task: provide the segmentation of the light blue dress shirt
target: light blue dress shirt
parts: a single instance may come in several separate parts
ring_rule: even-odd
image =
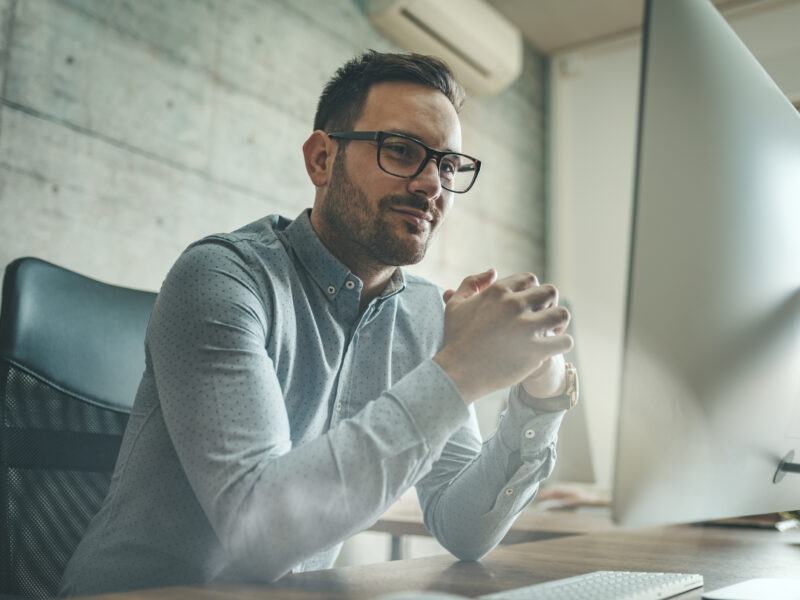
[[[146,338],[146,365],[107,497],[70,562],[62,583],[62,594],[72,595],[224,580],[272,581],[285,573],[331,567],[343,540],[370,526],[408,488],[415,484],[428,528],[447,549],[462,559],[478,559],[493,548],[554,466],[556,433],[564,412],[538,414],[519,399],[520,388],[511,389],[508,408],[495,435],[482,445],[473,409],[466,406],[449,377],[430,359],[442,345],[444,307],[439,287],[398,270],[386,289],[359,315],[360,281],[322,245],[305,210],[295,221],[270,215],[233,233],[210,236],[188,247],[168,274],[153,310]]]

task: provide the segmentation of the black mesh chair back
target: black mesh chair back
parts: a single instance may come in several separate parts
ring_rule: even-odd
[[[54,597],[64,568],[88,524],[106,495],[121,439],[144,366],[144,340],[146,327],[156,294],[108,285],[37,259],[21,258],[8,265],[4,276],[0,317],[0,593],[33,598]]]

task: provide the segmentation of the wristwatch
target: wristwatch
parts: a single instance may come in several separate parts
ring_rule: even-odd
[[[569,409],[573,407],[577,404],[579,391],[579,382],[576,367],[571,363],[565,363],[566,390],[560,395],[549,398],[537,398],[533,406],[535,410],[542,412],[556,412]]]

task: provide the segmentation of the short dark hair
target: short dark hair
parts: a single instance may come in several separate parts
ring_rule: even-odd
[[[349,131],[361,113],[368,93],[372,85],[383,82],[396,81],[416,83],[441,91],[450,101],[456,110],[460,110],[465,96],[464,89],[455,79],[450,69],[445,62],[435,57],[412,53],[407,54],[385,53],[370,50],[350,60],[338,69],[326,85],[319,100],[314,122],[314,130],[337,131]]]

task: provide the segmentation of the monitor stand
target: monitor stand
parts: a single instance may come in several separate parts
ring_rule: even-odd
[[[800,579],[788,579],[761,578],[747,580],[737,584],[702,594],[703,600],[795,600],[800,598]],[[788,472],[800,473],[800,463],[794,463],[794,450],[790,450],[781,461],[773,477],[773,483],[778,484]]]
[[[778,484],[784,477],[787,472],[800,473],[800,463],[796,463],[792,462],[794,458],[794,450],[790,450],[784,457],[779,464],[777,469],[773,477],[773,483]]]

